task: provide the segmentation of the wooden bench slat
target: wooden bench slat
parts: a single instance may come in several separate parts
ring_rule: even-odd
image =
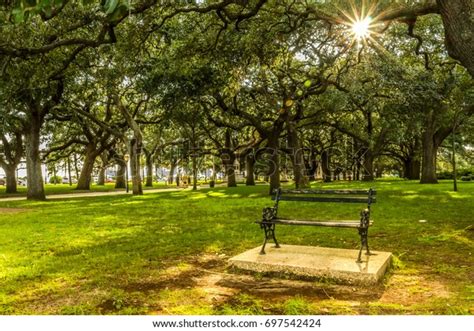
[[[302,220],[277,219],[275,219],[269,222],[262,222],[265,223],[270,223],[286,225],[297,225],[312,226],[333,227],[356,228],[360,227],[360,221],[358,220],[322,221]],[[373,225],[373,221],[369,221],[369,225]]]
[[[345,189],[337,190],[315,190],[303,189],[299,190],[293,189],[288,189],[286,190],[281,190],[282,195],[283,194],[325,194],[329,195],[331,194],[336,195],[334,194],[347,195],[363,195],[367,196],[369,194],[369,190],[343,190]],[[376,194],[376,190],[372,190],[372,195],[375,196]]]
[[[281,201],[296,201],[319,202],[335,202],[356,203],[368,203],[369,199],[360,197],[316,197],[298,196],[294,196],[280,195],[278,198]],[[370,201],[375,204],[376,200],[374,196]],[[276,198],[274,195],[271,200],[275,200]]]

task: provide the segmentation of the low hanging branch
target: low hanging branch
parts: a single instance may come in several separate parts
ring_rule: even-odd
[[[429,65],[429,55],[426,51],[422,51],[421,49],[423,42],[423,38],[419,35],[414,33],[414,30],[416,22],[416,17],[407,21],[408,26],[408,30],[407,32],[408,36],[417,40],[417,42],[415,50],[416,55],[423,55],[424,59],[424,64],[426,69],[431,71],[432,69]]]
[[[127,108],[123,104],[119,96],[118,95],[114,95],[113,97],[113,101],[117,106],[119,110],[125,119],[125,120],[130,128],[134,133],[134,138],[141,142],[143,139],[143,135],[139,126],[137,122]],[[139,105],[142,103],[140,101]]]

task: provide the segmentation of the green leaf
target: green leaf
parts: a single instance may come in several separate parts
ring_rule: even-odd
[[[120,4],[117,8],[112,14],[113,15],[109,15],[109,20],[112,22],[117,21],[126,15],[129,9],[129,7],[128,6],[124,4]]]
[[[307,80],[304,82],[304,86],[307,88],[311,87],[312,83],[311,80]]]
[[[16,8],[12,10],[12,15],[14,23],[18,24],[24,21],[24,11],[20,8]]]
[[[107,0],[104,7],[105,13],[107,15],[111,15],[115,10],[116,9],[119,2],[118,0]]]

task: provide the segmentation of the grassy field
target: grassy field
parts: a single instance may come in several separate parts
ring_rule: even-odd
[[[124,191],[124,189],[115,189],[114,183],[106,183],[105,185],[101,185],[91,184],[90,191],[82,190],[77,190],[75,184],[71,186],[67,184],[45,184],[45,191],[46,195],[59,194],[79,193],[94,192],[105,192],[120,191]],[[27,189],[26,186],[18,186],[18,193],[10,194],[5,193],[5,186],[0,186],[0,199],[5,197],[9,197],[26,196]],[[176,187],[176,185],[171,185],[169,186],[163,182],[156,183],[155,181],[152,187],[147,187],[143,186],[143,190],[161,188]]]
[[[375,222],[369,234],[372,249],[394,252],[394,265],[381,285],[367,287],[340,285],[327,281],[288,279],[232,272],[225,267],[229,257],[261,244],[262,232],[254,222],[261,215],[261,208],[270,204],[267,186],[204,189],[196,192],[187,191],[163,192],[136,197],[128,196],[109,196],[90,198],[74,198],[42,202],[0,202],[0,314],[473,314],[474,298],[474,183],[459,183],[459,193],[451,192],[451,184],[425,185],[402,181],[382,181],[369,184],[378,189],[378,201],[373,207],[372,215]],[[278,231],[281,244],[298,244],[357,249],[359,243],[356,231],[348,229],[301,227],[285,227]],[[340,219],[354,218],[359,213],[360,206],[340,204],[319,204],[287,202],[281,205],[281,214],[307,218]],[[326,188],[369,187],[363,183],[314,184]]]

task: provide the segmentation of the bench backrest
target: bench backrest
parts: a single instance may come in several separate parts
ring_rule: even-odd
[[[367,204],[367,208],[370,213],[370,208],[371,204],[376,202],[376,190],[371,188],[366,190],[325,190],[302,189],[298,190],[294,189],[288,189],[284,190],[280,188],[275,190],[272,196],[272,200],[275,200],[275,207],[277,210],[279,201],[295,201],[318,202],[330,202],[353,203],[362,203]]]

